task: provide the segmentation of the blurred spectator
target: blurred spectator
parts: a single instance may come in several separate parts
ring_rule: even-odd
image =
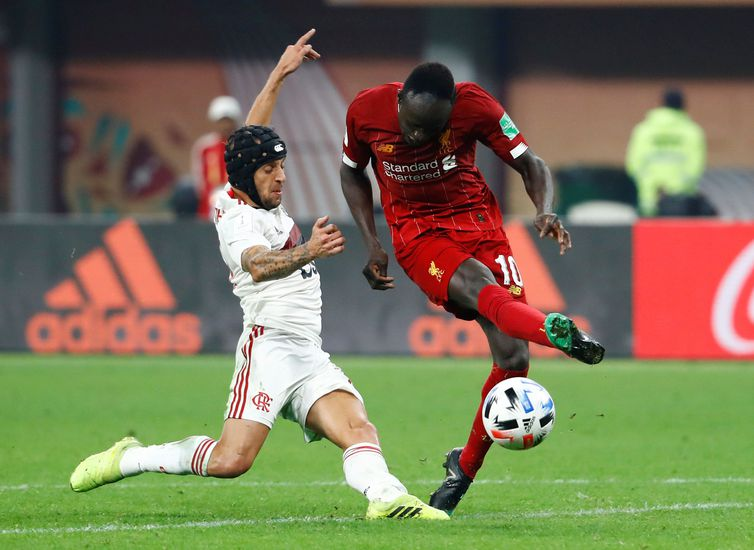
[[[225,141],[236,129],[242,125],[242,113],[240,105],[236,99],[230,96],[218,96],[211,101],[208,110],[208,117],[214,126],[213,131],[202,136],[195,142],[191,154],[191,169],[194,180],[198,204],[196,213],[199,218],[207,220],[210,218],[212,192],[218,187],[222,188],[227,181],[227,176],[224,159]]]
[[[198,201],[195,185],[192,179],[184,177],[177,182],[170,200],[170,205],[173,212],[178,218],[192,218],[197,215]]]
[[[664,92],[663,105],[650,110],[643,121],[635,127],[628,145],[626,157],[626,171],[634,180],[637,186],[639,210],[642,216],[715,216],[714,209],[703,195],[698,193],[698,183],[704,171],[706,159],[706,148],[704,132],[700,126],[691,119],[685,110],[684,94],[678,89],[669,89]]]

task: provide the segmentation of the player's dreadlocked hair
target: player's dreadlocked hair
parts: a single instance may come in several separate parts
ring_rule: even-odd
[[[265,209],[254,183],[254,174],[259,168],[268,163],[286,157],[287,152],[285,144],[281,138],[270,128],[265,126],[249,125],[238,129],[227,140],[224,157],[230,185],[246,193],[259,206]]]
[[[435,62],[428,62],[419,65],[413,69],[405,81],[403,87],[403,93],[412,92],[416,94],[423,93],[428,93],[439,99],[453,100],[455,92],[455,85],[453,76],[450,70],[445,65]]]

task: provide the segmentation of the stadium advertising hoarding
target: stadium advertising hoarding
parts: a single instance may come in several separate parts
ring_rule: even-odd
[[[189,354],[234,351],[241,325],[241,309],[229,285],[226,269],[220,257],[214,227],[203,222],[139,223],[127,218],[112,223],[53,222],[0,224],[1,251],[0,292],[0,350],[30,350],[38,353]],[[323,337],[325,350],[335,353],[412,354],[423,356],[489,356],[485,340],[476,323],[463,322],[431,304],[391,259],[390,271],[396,278],[396,290],[380,293],[369,289],[361,273],[366,256],[356,227],[342,226],[348,242],[345,254],[317,262],[323,288]],[[538,239],[531,227],[511,221],[507,228],[530,303],[543,310],[560,310],[580,320],[609,348],[614,357],[631,353],[630,263],[631,233],[628,227],[572,227],[575,247],[562,257],[553,242]],[[532,346],[533,356],[556,355],[547,348]],[[381,227],[381,239],[390,248],[386,227]],[[305,234],[309,233],[310,222],[300,222]]]
[[[635,356],[643,358],[754,358],[754,224],[742,222],[731,223],[712,221],[705,222],[676,220],[672,221],[643,221],[634,227],[634,320]]]
[[[103,231],[102,239],[104,244],[76,257],[75,246],[71,252],[72,274],[43,293],[45,308],[28,319],[25,328],[25,342],[32,351],[42,353],[92,353],[107,352],[119,354],[139,353],[154,354],[168,353],[191,354],[198,352],[202,348],[201,323],[197,315],[180,311],[175,297],[138,225],[132,219],[126,219]]]
[[[145,227],[128,218],[113,224],[44,222],[0,225],[0,236],[5,244],[2,254],[2,311],[0,315],[0,350],[29,350],[37,353],[194,354],[206,348],[203,303],[212,297],[212,284],[203,287],[199,281],[225,275],[223,269],[216,269],[209,275],[204,271],[212,267],[201,258],[202,251],[211,246],[211,234],[192,231],[193,224],[153,224]]]

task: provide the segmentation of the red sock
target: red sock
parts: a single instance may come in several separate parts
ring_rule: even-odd
[[[534,308],[513,298],[507,289],[496,285],[488,285],[480,292],[478,300],[478,309],[479,313],[496,325],[499,330],[510,336],[550,347],[554,347],[545,333],[544,326],[545,314]]]
[[[522,371],[516,371],[503,369],[494,364],[492,370],[482,389],[482,398],[472,425],[468,440],[464,447],[459,459],[460,466],[466,475],[473,479],[483,463],[484,457],[492,445],[492,441],[486,433],[482,420],[482,408],[485,398],[491,389],[498,383],[506,379],[519,376],[528,376],[528,367]]]

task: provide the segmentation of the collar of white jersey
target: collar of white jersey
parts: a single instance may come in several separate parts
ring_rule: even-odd
[[[216,195],[216,204],[219,209],[226,212],[232,208],[239,205],[239,200],[236,196],[230,183],[226,183],[224,187],[222,192],[218,192]]]
[[[282,206],[282,204],[272,209],[268,210],[250,205],[246,203],[237,197],[230,183],[226,183],[224,187],[223,192],[219,194],[218,202],[222,210],[227,211],[235,206],[247,206],[255,211],[268,212],[278,216],[287,213]]]

